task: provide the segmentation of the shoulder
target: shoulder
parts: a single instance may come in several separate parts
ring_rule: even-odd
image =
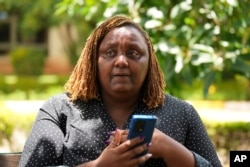
[[[62,94],[57,94],[52,96],[46,101],[45,102],[43,106],[45,108],[56,111],[58,113],[63,113],[67,115],[69,115],[67,114],[73,115],[77,113],[81,113],[88,109],[89,107],[96,108],[94,107],[98,104],[97,100],[93,99],[93,100],[84,101],[79,99],[74,101],[73,102],[67,94],[68,93],[60,93]]]
[[[181,115],[185,117],[186,119],[189,118],[193,118],[198,116],[198,114],[196,110],[193,106],[193,105],[184,100],[181,99],[167,94],[165,96],[165,101],[163,106],[162,107],[163,110],[167,112],[166,113],[174,115]]]
[[[66,103],[70,102],[69,95],[68,97],[67,93],[59,93],[61,94],[57,94],[50,97],[45,101],[45,104],[50,103],[59,105],[60,104]]]
[[[61,94],[57,94],[52,96],[45,101],[42,107],[42,108],[46,109],[50,109],[59,110],[68,106],[71,106],[72,104],[72,103],[69,99],[69,98],[66,93],[59,93]]]
[[[69,98],[67,94],[68,93],[59,93],[61,94],[57,94],[52,96],[47,100],[50,101],[59,101],[63,100],[63,101],[67,100],[68,102]]]
[[[174,129],[177,129],[181,127],[185,128],[183,129],[197,127],[202,127],[202,122],[200,117],[197,111],[191,104],[186,101],[173,96],[169,95],[166,94],[165,101],[164,105],[157,110],[156,111],[158,117],[161,118],[162,122],[167,122],[172,125],[170,126]]]
[[[193,108],[193,106],[186,101],[182,99],[178,98],[168,94],[165,94],[165,101],[163,106],[174,107],[180,108],[178,107],[191,108],[189,107]]]

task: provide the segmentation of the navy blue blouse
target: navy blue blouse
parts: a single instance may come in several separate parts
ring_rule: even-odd
[[[41,107],[25,145],[19,165],[19,167],[32,167],[53,166],[66,165],[71,167],[96,159],[101,153],[103,149],[107,146],[105,142],[109,137],[108,132],[116,130],[116,125],[106,110],[101,100],[92,100],[88,102],[84,102],[79,100],[75,102],[70,102],[66,94],[61,94],[52,97]],[[187,148],[193,152],[196,162],[196,167],[209,167],[207,166],[222,167],[215,150],[200,118],[196,111],[190,104],[169,95],[166,95],[165,105],[154,109],[149,109],[141,100],[137,105],[132,114],[154,114],[159,118],[156,127],[163,132],[182,144]],[[150,159],[145,163],[144,167],[164,167],[166,165],[162,159]],[[130,117],[124,125],[124,129],[129,128]]]

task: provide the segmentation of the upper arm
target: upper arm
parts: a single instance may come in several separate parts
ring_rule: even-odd
[[[53,165],[60,165],[62,162],[62,155],[64,135],[63,131],[60,126],[61,122],[60,117],[60,115],[54,106],[53,101],[49,100],[43,105],[39,111],[30,133],[26,141],[20,162],[20,166],[35,166],[40,167],[38,166]]]
[[[216,151],[210,138],[202,121],[199,115],[195,109],[191,106],[189,106],[188,117],[188,126],[186,138],[185,142],[185,146],[189,149],[205,159],[215,166],[221,166],[220,162],[217,155]]]

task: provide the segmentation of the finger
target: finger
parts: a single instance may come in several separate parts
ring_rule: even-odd
[[[123,135],[122,134],[120,143],[125,143],[123,142],[127,141],[127,135]]]
[[[131,164],[132,162],[131,166],[139,166],[143,164],[152,157],[152,154],[148,153],[144,155],[137,158],[132,159],[132,161]]]
[[[117,130],[120,130],[118,131],[122,134],[120,135],[128,135],[129,130],[128,132],[128,130],[117,129],[114,131],[109,132],[110,137],[111,136],[114,136]]]
[[[128,130],[124,130],[118,129],[120,131],[117,133],[121,133],[121,135],[120,144],[126,141],[127,139],[128,134]],[[112,131],[108,133],[110,137],[105,141],[108,146],[111,142],[115,143],[115,141],[113,141],[117,130],[113,131]]]
[[[121,139],[120,143],[122,143],[126,141],[127,141],[128,133],[130,131],[126,130],[123,130],[122,132]]]
[[[130,130],[122,130],[122,135],[128,135],[129,131]]]
[[[120,145],[121,139],[121,135],[122,131],[118,129],[116,129],[114,136],[110,143],[108,147],[111,148],[115,148]]]
[[[130,159],[137,158],[146,154],[147,152],[148,154],[148,148],[147,144],[140,144],[142,145],[138,145],[129,150],[128,154]]]
[[[135,138],[128,140],[125,141],[125,142],[121,144],[121,152],[126,152],[131,149],[137,146],[143,142],[144,138],[140,137],[135,137]]]
[[[128,134],[128,130],[123,130],[119,129],[119,133],[121,134],[120,143],[122,143],[126,141],[127,139]]]

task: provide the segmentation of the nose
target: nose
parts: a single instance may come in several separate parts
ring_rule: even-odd
[[[116,61],[115,62],[115,66],[124,67],[128,66],[128,61],[126,56],[123,55],[125,54],[120,54],[119,56],[118,54]]]

